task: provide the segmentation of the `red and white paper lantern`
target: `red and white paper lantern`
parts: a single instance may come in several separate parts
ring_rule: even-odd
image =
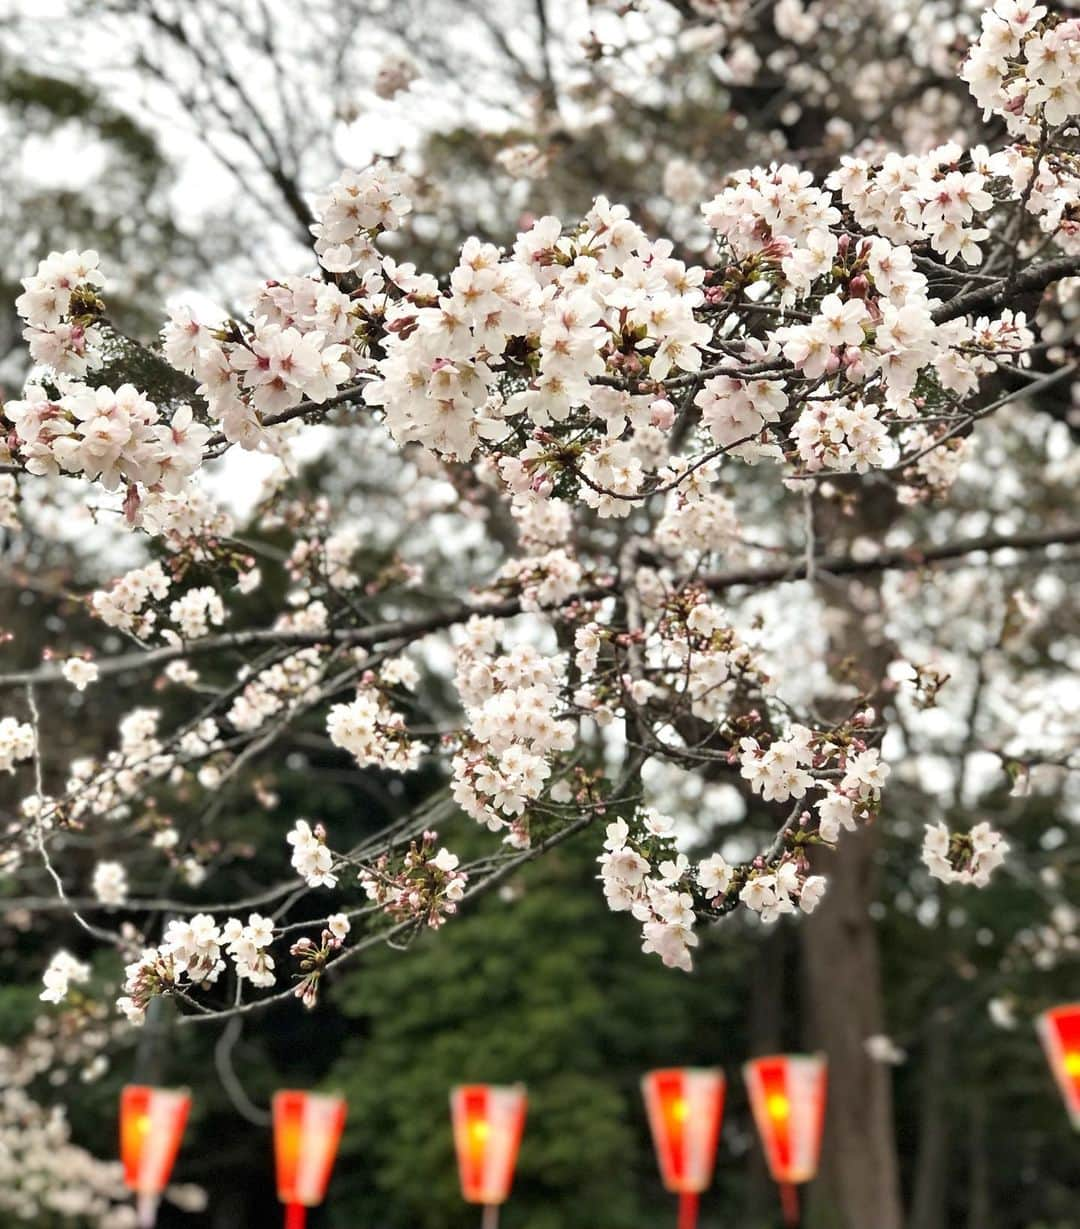
[[[190,1110],[191,1098],[187,1090],[173,1090],[140,1085],[128,1085],[123,1088],[121,1096],[121,1154],[125,1185],[136,1194],[138,1223],[141,1229],[152,1229],[160,1196],[168,1184]]]
[[[322,1203],[337,1153],[345,1120],[346,1104],[344,1097],[287,1090],[276,1093],[272,1103],[278,1199],[286,1206],[286,1229],[303,1229],[307,1209]]]
[[[722,1072],[715,1069],[676,1068],[649,1072],[642,1078],[642,1091],[662,1180],[666,1189],[680,1196],[679,1229],[691,1229],[696,1222],[698,1197],[711,1184],[723,1112],[726,1082]]]
[[[1072,1125],[1080,1131],[1080,1003],[1056,1007],[1043,1013],[1037,1020],[1037,1029],[1053,1073],[1065,1102]]]
[[[642,1089],[662,1180],[666,1189],[675,1193],[702,1193],[711,1183],[725,1098],[725,1077],[720,1070],[683,1068],[651,1071],[642,1079]]]
[[[825,1111],[827,1068],[825,1057],[817,1055],[781,1055],[758,1058],[745,1064],[744,1073],[754,1118],[764,1149],[770,1173],[779,1186],[785,1221],[789,1225],[796,1225],[799,1215],[795,1185],[812,1180],[817,1171]]]
[[[451,1110],[454,1140],[463,1197],[467,1202],[494,1207],[505,1203],[511,1188],[525,1119],[527,1099],[524,1086],[469,1085],[456,1087],[451,1094]]]

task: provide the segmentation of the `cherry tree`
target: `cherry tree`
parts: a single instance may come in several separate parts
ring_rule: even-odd
[[[1040,5],[1000,0],[982,16],[959,70],[971,139],[923,141],[927,71],[953,101],[940,53],[915,66],[911,116],[896,119],[909,147],[862,141],[852,121],[835,124],[813,158],[764,159],[709,182],[688,159],[669,162],[663,175],[673,238],[602,195],[580,217],[534,216],[506,247],[469,237],[448,272],[410,261],[409,236],[423,233],[423,192],[408,171],[384,161],[345,171],[297,214],[314,239],[308,274],[267,279],[242,311],[178,302],[152,345],[123,335],[110,315],[108,253],[54,251],[25,280],[17,304],[33,369],[21,393],[6,400],[0,519],[13,534],[43,518],[38,487],[90,505],[130,560],[109,583],[75,596],[94,633],[50,646],[46,661],[1,673],[0,766],[13,777],[1,857],[27,908],[58,908],[125,966],[110,1003],[82,1007],[98,1047],[167,998],[189,1028],[319,999],[324,981],[377,945],[405,945],[563,842],[599,830],[598,890],[663,964],[687,972],[711,927],[832,909],[837,928],[870,872],[861,832],[890,825],[889,789],[920,741],[919,718],[946,684],[940,653],[963,675],[975,655],[949,625],[926,647],[922,605],[945,578],[973,603],[964,575],[1000,596],[1001,638],[1036,615],[998,576],[1016,565],[1050,574],[1080,527],[1062,519],[980,531],[949,511],[954,487],[988,441],[1004,453],[1031,435],[1016,407],[1076,386],[1075,309],[1080,276],[1080,20]],[[292,730],[311,721],[361,770],[435,784],[385,829],[350,847],[317,814],[281,816],[272,785],[273,758]],[[1013,681],[993,678],[984,649],[974,669],[973,708],[993,697],[994,720],[963,729],[963,751],[1017,777],[1070,764],[1065,723],[1010,720]],[[692,779],[732,784],[774,822],[758,847],[689,858],[674,797]],[[242,899],[215,899],[215,821],[240,792],[264,807],[281,874]],[[985,886],[1008,856],[1008,839],[986,822],[958,832],[935,820],[911,842],[911,863],[943,882]],[[103,754],[70,757],[49,694],[69,688],[92,698],[133,677],[162,694],[123,713]],[[358,491],[296,483],[313,448],[355,453],[372,476]],[[690,29],[726,30],[728,60],[749,64],[757,43],[738,34],[740,6],[687,5]],[[91,978],[87,963],[59,947],[42,968],[44,1003],[62,1004]],[[246,534],[222,492],[256,457],[266,477]],[[796,3],[779,4],[767,37],[797,47],[820,16]],[[462,812],[489,834],[484,856],[465,860],[440,833]],[[791,122],[830,101],[809,64],[793,83]],[[272,574],[286,578],[273,619],[253,624],[245,614]],[[517,145],[501,161],[528,180],[546,151]],[[882,616],[865,592],[883,595],[895,636],[869,636],[859,624]],[[408,87],[410,68],[384,61],[383,93]],[[810,978],[840,978],[819,947],[807,954]],[[76,880],[72,849],[90,845],[94,864]]]

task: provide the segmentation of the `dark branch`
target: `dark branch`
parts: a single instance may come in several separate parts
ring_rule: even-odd
[[[1072,255],[1031,266],[1011,279],[1004,277],[953,297],[932,312],[933,323],[940,324],[977,311],[989,311],[1006,306],[1018,296],[1028,292],[1040,291],[1059,280],[1080,274],[1080,256]]]
[[[164,665],[173,660],[220,651],[271,645],[300,647],[345,645],[370,649],[391,642],[409,643],[425,635],[460,625],[476,614],[506,619],[522,613],[521,598],[513,597],[490,603],[460,604],[418,619],[308,632],[264,628],[210,636],[185,644],[155,648],[98,660],[101,677]],[[822,556],[815,561],[815,574],[847,575],[872,574],[887,570],[914,569],[975,554],[1007,549],[1031,551],[1051,546],[1080,543],[1080,524],[1034,533],[987,535],[935,546],[915,546],[885,551],[870,559],[858,559],[848,556]],[[806,578],[806,560],[792,561],[767,568],[754,568],[702,575],[698,582],[714,594],[741,587],[754,588]],[[0,676],[0,689],[31,684],[46,685],[65,681],[60,666],[46,666],[36,670]],[[594,585],[576,593],[552,610],[577,601],[599,601],[612,593],[609,585]]]

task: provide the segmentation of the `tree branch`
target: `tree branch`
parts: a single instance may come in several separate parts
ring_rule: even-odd
[[[461,604],[417,619],[308,632],[263,628],[211,636],[177,646],[171,645],[97,660],[100,677],[160,666],[179,658],[266,645],[305,647],[342,645],[370,649],[396,640],[406,644],[428,634],[461,625],[476,614],[508,619],[523,612],[521,598],[514,597],[491,603]],[[963,539],[939,546],[919,545],[884,551],[869,560],[844,556],[821,556],[815,560],[815,572],[836,575],[871,574],[887,570],[914,569],[974,554],[1005,549],[1032,551],[1050,546],[1080,543],[1080,525],[1070,525],[1034,533],[1002,534]],[[703,575],[697,579],[709,592],[718,593],[741,587],[754,588],[806,578],[806,559],[760,568],[751,568]],[[0,676],[0,689],[31,685],[46,685],[65,681],[60,665]],[[581,601],[599,601],[611,594],[611,584],[594,585],[575,593],[547,611]]]
[[[937,325],[976,311],[986,311],[1006,306],[1008,301],[1023,293],[1043,290],[1056,281],[1080,274],[1080,256],[1071,255],[1031,266],[1011,279],[1004,277],[953,297],[932,312],[932,319]]]

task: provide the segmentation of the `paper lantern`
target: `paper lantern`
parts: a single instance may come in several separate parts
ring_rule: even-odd
[[[322,1204],[336,1155],[345,1120],[346,1104],[344,1097],[312,1094],[300,1091],[281,1091],[275,1094],[272,1102],[278,1199],[286,1206],[286,1229],[303,1229],[307,1208]]]
[[[1080,1003],[1056,1007],[1045,1012],[1038,1018],[1037,1029],[1053,1073],[1065,1102],[1072,1125],[1080,1131]]]
[[[773,1179],[779,1184],[785,1220],[789,1226],[798,1222],[798,1201],[794,1186],[813,1179],[817,1171],[824,1116],[826,1089],[826,1059],[822,1056],[765,1056],[746,1063],[744,1073],[753,1114]]]
[[[463,1197],[467,1202],[495,1207],[505,1202],[510,1192],[526,1113],[526,1093],[523,1086],[468,1085],[455,1088],[450,1097],[454,1140]]]
[[[160,1196],[169,1181],[189,1113],[191,1098],[187,1090],[172,1090],[129,1084],[123,1088],[121,1096],[121,1153],[125,1185],[136,1194],[138,1223],[141,1229],[152,1229]]]
[[[683,1068],[652,1071],[642,1079],[642,1090],[662,1180],[666,1189],[680,1196],[679,1229],[692,1229],[696,1222],[698,1197],[711,1183],[724,1105],[725,1077],[720,1070]]]

